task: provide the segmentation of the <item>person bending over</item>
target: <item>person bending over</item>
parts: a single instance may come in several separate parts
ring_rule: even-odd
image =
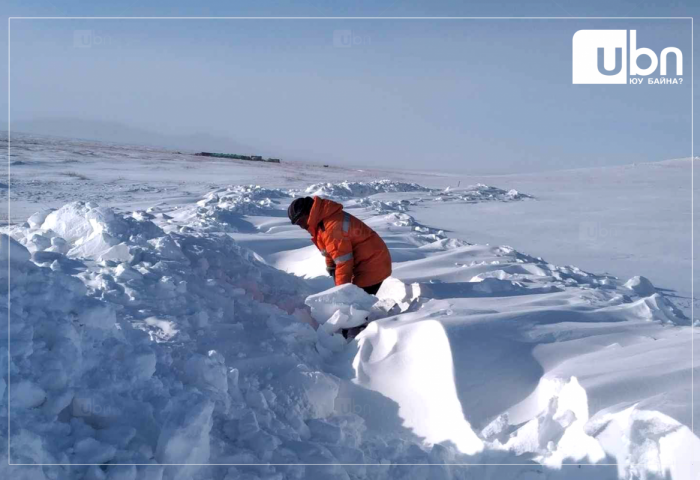
[[[308,231],[311,235],[312,241],[325,257],[327,271],[335,279],[335,285],[353,283],[368,293],[373,295],[377,293],[383,281],[391,275],[391,257],[388,248],[379,235],[362,221],[343,210],[343,206],[336,202],[318,197],[304,197],[293,200],[288,209],[288,215],[292,223]]]

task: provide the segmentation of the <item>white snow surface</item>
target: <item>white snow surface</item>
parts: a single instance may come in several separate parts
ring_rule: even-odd
[[[39,479],[494,479],[697,479],[700,439],[690,430],[692,419],[691,320],[641,271],[627,279],[554,264],[503,245],[474,244],[452,235],[455,226],[438,224],[446,210],[540,202],[537,196],[482,184],[446,189],[438,177],[396,173],[397,180],[372,181],[374,173],[316,166],[252,165],[241,162],[211,162],[162,150],[35,137],[12,137],[20,158],[13,158],[13,200],[27,214],[0,235],[0,296],[10,304],[7,333],[0,334],[0,478]],[[394,272],[374,297],[351,285],[334,287],[306,233],[288,223],[285,207],[300,194],[329,195],[381,234],[392,252]],[[138,185],[137,174],[118,189],[108,179],[115,157],[142,171],[168,166],[159,178]],[[363,323],[367,317],[372,323],[349,343],[337,331]],[[56,180],[70,163],[85,179]],[[435,212],[428,227],[414,218],[414,211]],[[42,181],[31,183],[30,173],[44,171]],[[86,182],[81,193],[72,182]]]

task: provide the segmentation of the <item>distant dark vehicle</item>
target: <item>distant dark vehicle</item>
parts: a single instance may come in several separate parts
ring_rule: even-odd
[[[324,164],[323,167],[327,168],[330,166],[328,164]]]
[[[276,158],[271,158],[265,159],[261,156],[255,155],[249,155],[229,154],[219,153],[205,152],[195,153],[195,156],[201,156],[219,158],[227,158],[240,160],[255,161],[265,162],[272,163],[281,163],[280,159]]]

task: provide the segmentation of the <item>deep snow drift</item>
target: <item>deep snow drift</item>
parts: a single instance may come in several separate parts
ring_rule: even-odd
[[[404,181],[350,181],[301,187],[215,186],[194,201],[159,203],[125,211],[84,201],[42,211],[3,231],[0,258],[1,294],[10,298],[9,338],[0,341],[4,372],[0,381],[0,428],[12,435],[0,440],[4,458],[10,453],[12,463],[62,465],[0,466],[1,478],[54,479],[176,479],[393,478],[397,479],[698,478],[692,462],[700,441],[691,431],[690,321],[644,276],[622,279],[555,265],[505,246],[474,245],[414,220],[413,210],[533,201],[529,195],[480,184],[446,191]],[[284,213],[291,196],[319,192],[337,199],[381,234],[391,249],[395,273],[374,298],[351,285],[333,288],[318,254],[305,233],[290,225]],[[338,332],[368,316],[375,321],[352,342],[346,342]]]

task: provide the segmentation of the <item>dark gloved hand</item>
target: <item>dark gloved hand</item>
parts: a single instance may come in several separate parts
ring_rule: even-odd
[[[331,277],[334,278],[335,278],[335,270],[336,270],[335,266],[328,266],[327,265],[326,270]]]

